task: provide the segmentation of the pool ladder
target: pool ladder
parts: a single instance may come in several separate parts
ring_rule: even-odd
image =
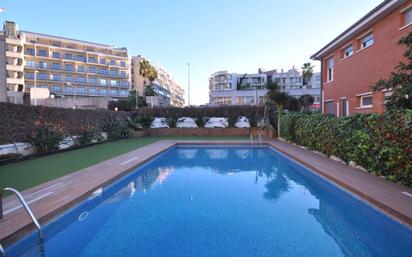
[[[253,145],[254,145],[253,134],[252,132],[250,135],[250,144]],[[261,133],[258,133],[259,144],[262,145],[262,137]]]
[[[11,192],[15,194],[26,211],[29,215],[32,221],[35,225],[38,231],[39,237],[39,244],[38,242],[40,256],[43,257],[45,256],[44,243],[44,233],[42,228],[40,224],[34,215],[31,209],[23,197],[20,192],[13,188],[8,187],[3,190],[3,191],[7,191]],[[2,204],[1,193],[0,196],[0,219],[4,218],[3,217],[3,213]],[[0,256],[2,257],[6,257],[5,252],[2,246],[0,244]]]

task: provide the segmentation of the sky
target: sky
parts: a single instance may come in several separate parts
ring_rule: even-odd
[[[141,55],[166,68],[185,90],[187,101],[188,71],[187,63],[190,62],[191,84],[191,104],[201,105],[208,102],[208,78],[214,72],[223,70],[239,73],[256,73],[259,68],[285,70],[295,67],[301,67],[304,62],[310,61],[310,56],[380,3],[382,0],[230,0],[120,0],[113,1],[94,0],[0,0],[0,6],[6,9],[1,15],[3,20],[11,20],[16,22],[22,30],[42,33],[128,48],[130,55]],[[312,61],[315,66],[315,70],[319,70],[319,62]]]

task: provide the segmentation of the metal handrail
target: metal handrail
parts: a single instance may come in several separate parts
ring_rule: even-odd
[[[3,248],[1,244],[0,245],[0,256],[2,257],[6,257],[4,248]]]
[[[26,211],[29,215],[36,227],[38,231],[39,235],[39,248],[40,256],[45,256],[44,251],[44,235],[43,230],[40,224],[34,215],[27,203],[24,199],[20,192],[13,188],[8,187],[3,190],[5,191],[9,191],[15,194],[16,195]]]
[[[250,136],[250,144],[253,145],[254,144],[253,139],[253,133],[251,133]]]

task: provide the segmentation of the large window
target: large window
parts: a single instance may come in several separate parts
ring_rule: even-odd
[[[63,88],[59,85],[54,85],[51,87],[51,91],[54,92],[60,92],[62,89]]]
[[[41,80],[47,80],[48,79],[48,75],[45,73],[39,73],[38,75],[38,79]]]
[[[91,73],[96,73],[96,67],[88,67],[88,72]]]
[[[106,59],[101,58],[100,60],[100,64],[106,64]]]
[[[351,44],[349,45],[343,49],[343,58],[345,58],[353,55],[354,52],[353,45]]]
[[[333,81],[334,75],[334,61],[333,57],[329,57],[331,58],[328,58],[326,62],[327,62],[327,80],[328,82]]]
[[[52,63],[52,67],[50,67],[54,70],[61,70],[61,64],[59,63]]]
[[[99,95],[107,95],[107,93],[106,89],[100,89],[99,91]]]
[[[66,82],[73,82],[73,76],[71,75],[66,75],[65,79],[66,77]]]
[[[47,62],[41,61],[39,63],[39,68],[42,68],[47,69],[48,67],[48,66]]]
[[[106,85],[106,79],[100,79],[100,85]]]
[[[64,59],[73,60],[73,55],[70,53],[66,53],[65,52]]]
[[[74,65],[72,64],[66,64],[65,66],[65,70],[68,71],[74,71]]]
[[[38,52],[38,55],[41,56],[47,57],[47,51],[45,50],[41,50],[41,48]]]
[[[91,94],[95,95],[96,93],[96,88],[90,88],[89,90],[89,94]]]
[[[52,80],[55,81],[61,81],[61,75],[59,74],[52,74]]]
[[[77,55],[77,59],[78,61],[85,62],[86,60],[85,56],[83,55]]]
[[[30,55],[34,56],[35,54],[35,50],[32,48],[27,48],[26,52],[29,56]]]
[[[116,65],[116,60],[110,60],[110,65]]]
[[[97,61],[96,57],[90,56],[92,57],[88,57],[88,62],[95,63],[97,63]]]
[[[96,77],[92,77],[92,76],[88,78],[89,83],[94,84],[98,83],[97,82],[97,78]]]
[[[120,63],[121,68],[122,67],[126,67],[126,62],[122,61]]]
[[[408,25],[412,24],[412,8],[410,8],[404,12],[404,26],[408,26]]]
[[[52,55],[53,58],[60,58],[60,52],[53,52]]]
[[[112,86],[116,86],[116,80],[110,80],[110,85]]]
[[[78,66],[78,69],[77,67],[78,72],[84,72],[85,71],[85,67],[83,66]]]
[[[34,79],[34,72],[30,72],[26,73],[26,78],[29,79]]]
[[[374,37],[373,33],[370,33],[365,36],[361,38],[361,49],[366,48],[374,44]]]
[[[334,102],[332,101],[328,101],[324,103],[325,105],[325,113],[328,114],[334,114]]]
[[[35,67],[36,65],[35,61],[29,60],[27,62],[27,66],[30,67]]]
[[[360,107],[365,108],[369,108],[373,106],[373,96],[371,95],[364,95],[360,96]]]
[[[83,76],[78,76],[76,81],[79,83],[86,83],[86,78]]]

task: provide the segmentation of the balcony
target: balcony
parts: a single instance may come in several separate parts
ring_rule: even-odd
[[[23,72],[24,68],[23,65],[17,65],[7,64],[6,67],[7,70],[16,71]]]
[[[10,38],[6,38],[5,42],[7,43],[5,44],[10,44],[22,46],[23,44],[23,42],[19,39]]]
[[[24,82],[23,78],[7,78],[7,84],[24,84]]]
[[[23,59],[23,52],[18,52],[6,51],[6,57],[13,58],[18,58]]]

